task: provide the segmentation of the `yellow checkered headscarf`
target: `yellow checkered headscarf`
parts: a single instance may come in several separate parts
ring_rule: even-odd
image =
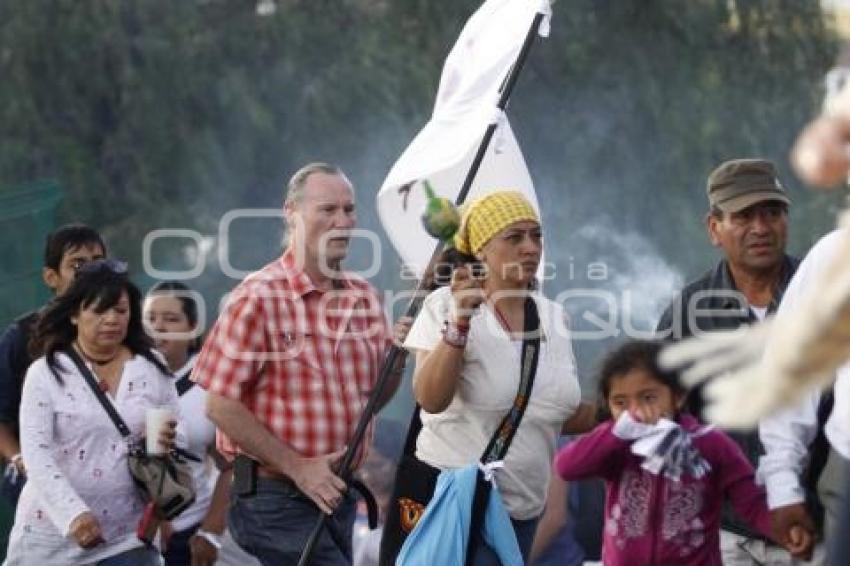
[[[469,255],[477,254],[494,236],[512,224],[521,221],[528,221],[540,222],[537,214],[531,204],[521,192],[510,190],[502,190],[474,199],[465,204],[461,208],[461,222],[458,230],[454,237],[455,248],[462,253]]]

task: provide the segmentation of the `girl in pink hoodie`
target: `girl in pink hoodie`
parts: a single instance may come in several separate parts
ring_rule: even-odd
[[[602,556],[604,565],[720,565],[719,522],[723,497],[728,498],[739,515],[765,536],[771,536],[769,515],[764,490],[755,484],[753,468],[735,443],[724,433],[701,424],[690,415],[680,413],[686,394],[675,374],[661,370],[655,361],[661,344],[653,342],[629,342],[614,352],[604,362],[600,377],[601,396],[611,418],[590,432],[564,447],[556,456],[555,470],[563,479],[569,481],[601,476],[606,484],[604,539]]]

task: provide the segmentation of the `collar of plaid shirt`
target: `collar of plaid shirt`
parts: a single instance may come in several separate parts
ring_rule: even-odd
[[[288,249],[280,259],[280,261],[284,269],[284,274],[288,281],[291,291],[302,297],[307,294],[314,291],[322,292],[306,272],[296,263],[295,253]],[[340,277],[333,280],[334,289],[338,290],[345,289],[356,289],[349,275],[344,271],[340,273]]]

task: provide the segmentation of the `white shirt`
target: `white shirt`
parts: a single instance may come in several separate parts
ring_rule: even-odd
[[[493,433],[513,404],[517,393],[520,374],[520,354],[488,306],[482,305],[473,316],[457,391],[450,405],[440,414],[421,413],[423,427],[417,441],[416,458],[442,469],[460,468],[475,462],[480,458]],[[543,332],[537,370],[529,403],[519,428],[507,452],[504,469],[497,471],[496,483],[509,513],[515,519],[523,520],[538,517],[543,510],[557,438],[563,424],[575,411],[581,399],[574,358],[564,313],[560,306],[539,295],[535,295]],[[441,339],[444,321],[449,320],[454,307],[450,289],[445,286],[428,295],[407,337],[405,347],[414,352],[433,350]]]
[[[127,444],[82,376],[68,357],[60,353],[55,356],[64,372],[60,372],[64,385],[58,382],[42,356],[30,366],[24,382],[20,414],[21,447],[28,478],[20,498],[9,547],[16,545],[50,547],[57,564],[81,564],[95,562],[141,545],[135,533],[144,505],[127,466]],[[168,406],[178,414],[177,397],[172,380],[142,356],[135,356],[125,363],[114,404],[135,438],[140,438],[145,432],[145,412],[148,407]],[[106,542],[91,550],[83,550],[69,535],[69,528],[74,518],[86,511],[93,513],[100,525]]]
[[[759,434],[766,453],[759,459],[758,480],[766,485],[768,504],[771,509],[804,501],[804,491],[800,483],[800,477],[808,460],[808,448],[818,432],[817,410],[820,399],[820,391],[812,391],[797,405],[762,419],[759,424]],[[778,313],[797,307],[801,298],[823,274],[838,252],[843,234],[838,229],[820,239],[812,248],[797,270],[784,294]],[[832,447],[846,459],[850,459],[850,363],[839,368],[834,388],[834,407],[825,427],[825,433]]]
[[[750,308],[754,315],[759,321],[763,321],[766,317],[768,309],[767,307],[757,307],[750,304]]]
[[[195,492],[195,502],[172,521],[172,526],[175,531],[181,531],[199,524],[206,515],[211,501],[214,484],[217,474],[212,460],[208,455],[209,447],[215,443],[215,425],[207,418],[205,409],[207,392],[203,388],[193,384],[179,399],[181,420],[180,426],[187,439],[187,450],[196,457],[201,458],[200,462],[189,461]],[[183,368],[175,372],[175,380],[192,371],[196,356],[192,356]]]

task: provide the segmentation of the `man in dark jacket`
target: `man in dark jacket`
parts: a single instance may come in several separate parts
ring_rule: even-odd
[[[688,284],[673,301],[663,314],[657,328],[660,338],[674,341],[708,332],[732,329],[757,322],[775,311],[799,261],[785,254],[790,200],[778,179],[774,165],[762,159],[738,159],[722,163],[710,175],[706,186],[710,210],[705,219],[710,242],[723,251],[723,258],[700,278]],[[724,564],[791,563],[792,557],[783,549],[765,540],[746,526],[726,505],[722,520],[721,544]],[[731,434],[755,467],[763,450],[756,431]],[[703,421],[703,400],[700,388],[695,388],[689,396],[689,410]]]
[[[18,415],[23,379],[32,360],[28,351],[28,342],[38,317],[38,311],[31,311],[19,317],[0,334],[0,457],[8,464],[0,490],[4,500],[14,511],[25,475],[25,463],[21,460],[18,430]],[[62,294],[70,285],[81,266],[90,261],[104,258],[106,250],[100,235],[90,227],[80,224],[69,224],[59,228],[47,237],[42,273],[44,282],[54,294]]]

